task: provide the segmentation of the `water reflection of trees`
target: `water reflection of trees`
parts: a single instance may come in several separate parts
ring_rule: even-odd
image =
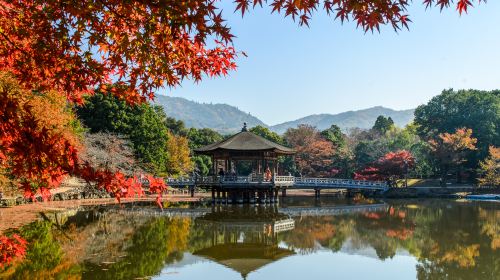
[[[448,202],[404,203],[392,203],[387,211],[362,213],[336,216],[303,217],[295,218],[294,230],[269,235],[243,230],[238,232],[245,244],[261,243],[276,248],[276,244],[284,244],[289,250],[305,254],[320,250],[329,249],[333,252],[369,248],[373,248],[380,260],[394,257],[399,251],[406,251],[418,260],[417,273],[419,279],[494,279],[500,275],[500,212],[497,205]],[[180,260],[186,252],[196,252],[240,237],[233,232],[225,233],[219,229],[215,230],[213,224],[193,220],[189,218],[149,217],[92,210],[71,216],[62,223],[46,220],[33,223],[20,229],[19,233],[30,242],[26,259],[0,272],[0,279],[128,279],[158,275],[165,266]],[[233,219],[243,214],[232,212]]]
[[[284,234],[283,240],[291,247],[306,253],[320,249],[329,248],[336,253],[348,244],[352,249],[373,248],[376,252],[378,258],[382,260],[394,257],[399,250],[404,250],[416,257],[419,262],[417,269],[418,279],[495,279],[500,273],[499,239],[500,235],[500,212],[494,209],[486,209],[472,205],[461,205],[450,201],[444,208],[442,203],[429,203],[425,206],[420,204],[393,204],[387,212],[368,213],[352,215],[297,218],[295,231]]]
[[[188,238],[190,231],[190,220],[185,218],[153,218],[137,229],[134,233],[131,240],[127,240],[128,246],[124,251],[124,256],[115,262],[109,263],[96,263],[91,260],[86,261],[84,265],[84,278],[91,279],[132,279],[140,277],[152,276],[158,274],[166,264],[181,260],[183,256],[183,252],[188,248]]]

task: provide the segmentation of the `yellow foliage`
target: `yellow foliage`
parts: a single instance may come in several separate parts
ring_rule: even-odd
[[[480,207],[479,212],[479,216],[481,219],[481,233],[485,234],[491,238],[491,249],[495,250],[500,248],[500,212],[496,211],[494,212],[482,210]]]
[[[489,156],[484,161],[480,162],[480,170],[483,174],[483,177],[479,179],[479,184],[482,186],[488,185],[489,186],[500,186],[500,148],[491,146],[489,148]]]
[[[165,245],[165,249],[170,252],[178,251],[182,251],[186,250],[188,246],[189,238],[191,223],[191,219],[185,218],[176,217],[171,219],[171,226],[168,227],[168,234],[169,238],[166,241]]]
[[[184,175],[190,172],[193,168],[193,164],[190,157],[190,151],[187,138],[182,136],[178,136],[168,132],[167,151],[168,155],[167,166],[167,173],[174,175]]]
[[[480,255],[479,250],[479,244],[473,244],[473,245],[462,247],[457,245],[454,249],[445,253],[443,257],[441,257],[441,261],[450,263],[453,262],[457,263],[461,267],[469,268],[475,266],[475,258]]]
[[[26,105],[31,107],[33,114],[37,116],[37,120],[40,126],[50,130],[54,134],[60,134],[69,141],[72,146],[81,147],[80,142],[75,132],[74,124],[76,123],[76,118],[67,103],[66,97],[54,91],[50,91],[43,94],[39,94],[31,95],[26,104]]]

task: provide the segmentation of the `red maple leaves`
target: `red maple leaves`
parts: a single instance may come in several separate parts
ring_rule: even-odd
[[[83,167],[78,169],[78,175],[89,182],[95,182],[98,188],[103,189],[110,193],[121,203],[121,198],[127,198],[140,197],[145,194],[143,189],[148,185],[149,192],[157,195],[156,201],[159,207],[162,208],[161,201],[162,194],[166,191],[167,187],[162,178],[156,178],[151,175],[145,175],[144,178],[138,178],[137,176],[127,177],[122,173],[118,171],[114,172],[106,169],[100,170],[95,170],[86,163]]]
[[[425,7],[430,8],[433,4],[438,7],[442,10],[449,7],[453,1],[451,0],[424,0],[423,3],[427,6]],[[459,12],[461,15],[464,11],[466,14],[467,12],[468,7],[472,7],[473,6],[471,1],[469,0],[458,0],[457,3],[456,8]],[[485,0],[478,0],[477,3],[486,2]]]
[[[58,187],[64,178],[69,175],[79,176],[90,182],[95,182],[98,188],[104,189],[119,200],[124,197],[143,196],[142,183],[135,177],[127,178],[122,172],[114,172],[104,169],[93,169],[88,163],[79,161],[78,154],[78,149],[80,145],[69,124],[73,116],[65,111],[65,98],[56,93],[34,94],[22,87],[12,75],[0,72],[0,168],[8,170],[24,192],[25,197],[34,199],[35,194],[40,194],[44,200],[50,198],[50,189]],[[148,176],[151,192],[158,194],[158,202],[166,186],[162,180]]]
[[[415,163],[415,158],[411,154],[411,153],[405,150],[401,150],[403,151],[391,152],[388,153],[359,172],[356,172],[354,178],[357,180],[368,180],[379,181],[386,180],[392,177],[396,177],[401,176],[406,173],[410,169],[414,167]]]
[[[27,242],[17,234],[13,234],[12,237],[0,236],[0,268],[10,264],[17,258],[19,259],[23,258],[26,254],[26,250]]]
[[[115,96],[123,98],[131,103],[139,103],[153,97],[154,91],[164,86],[176,86],[185,78],[199,81],[206,76],[225,75],[236,68],[235,60],[238,55],[232,45],[233,34],[225,22],[215,0],[157,1],[152,0],[136,1],[104,0],[97,1],[83,0],[0,0],[0,71],[13,76],[27,94],[8,94],[4,86],[0,91],[0,168],[6,168],[18,179],[25,190],[27,196],[33,196],[36,189],[46,197],[50,188],[57,187],[66,174],[76,174],[83,171],[77,163],[79,147],[63,129],[55,129],[50,119],[38,117],[43,111],[29,101],[34,96],[52,91],[64,96],[71,102],[81,102],[84,94],[92,94],[97,89],[104,91],[109,83],[115,84],[110,90]],[[244,15],[250,7],[267,3],[272,7],[272,12],[283,13],[302,24],[308,25],[313,12],[322,7],[328,13],[343,21],[352,19],[366,31],[377,29],[382,25],[390,25],[396,30],[408,27],[409,18],[406,13],[409,2],[405,0],[280,0],[235,0],[236,9]],[[123,174],[95,171],[94,175],[100,186],[107,188],[119,197],[140,192],[134,179],[124,178]],[[423,0],[426,6],[448,7],[453,0]],[[472,6],[473,0],[457,0],[457,10],[462,13]],[[156,181],[152,184],[155,191],[163,188],[161,183]],[[118,192],[119,185],[126,187]]]
[[[80,102],[83,94],[92,94],[95,88],[103,87],[112,82],[123,86],[113,88],[114,93],[134,103],[153,97],[153,92],[164,85],[173,86],[178,85],[183,78],[190,78],[198,82],[205,75],[211,76],[226,75],[228,71],[235,69],[236,52],[230,43],[233,36],[218,12],[214,1],[191,0],[187,1],[165,1],[160,4],[156,1],[118,1],[114,0],[90,1],[0,0],[0,69],[10,71],[22,84],[41,91],[49,89],[65,93],[70,100]]]
[[[64,109],[57,104],[52,104],[48,98],[34,95],[19,86],[17,82],[8,74],[0,73],[0,168],[5,168],[17,179],[25,193],[25,197],[33,197],[36,189],[44,196],[48,195],[49,189],[59,185],[62,180],[75,166],[77,159],[76,142],[66,135],[65,127],[61,126],[61,122],[67,121],[64,117],[58,118]],[[49,111],[46,116],[39,109]],[[50,109],[57,109],[60,111],[54,111]]]
[[[379,30],[381,25],[390,25],[396,31],[402,28],[407,28],[410,21],[407,11],[410,1],[404,0],[382,0],[378,1],[370,0],[324,0],[321,5],[321,1],[315,0],[271,0],[269,5],[272,9],[272,12],[284,13],[285,17],[289,16],[294,20],[298,19],[300,25],[309,25],[309,21],[313,13],[322,7],[325,12],[329,15],[335,15],[336,20],[338,17],[342,22],[351,19],[366,32],[367,31]],[[254,7],[258,4],[262,6],[262,0],[235,0],[237,5],[235,10],[240,10],[243,16],[252,2]],[[424,0],[423,3],[428,7],[435,5],[442,9],[450,6],[453,0]],[[457,9],[460,14],[467,12],[467,8],[473,5],[471,0],[457,0]],[[477,1],[479,4],[482,0]]]

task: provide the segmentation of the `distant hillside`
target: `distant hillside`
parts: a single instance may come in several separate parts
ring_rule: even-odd
[[[183,98],[157,95],[155,103],[163,106],[167,115],[184,121],[187,127],[204,128],[210,128],[224,134],[228,134],[238,132],[241,128],[243,123],[247,122],[248,126],[252,127],[257,125],[268,126],[256,117],[248,113],[243,112],[236,107],[225,104],[211,104],[194,102]],[[280,134],[284,133],[289,127],[295,127],[300,124],[307,124],[315,126],[319,129],[325,129],[335,124],[344,129],[356,127],[367,129],[372,127],[377,117],[381,115],[392,118],[395,122],[397,126],[404,126],[413,120],[414,109],[398,111],[380,106],[354,111],[350,111],[337,114],[324,114],[312,115],[293,121],[271,126],[270,129]]]
[[[155,104],[161,105],[168,116],[184,121],[187,127],[204,128],[210,128],[224,134],[234,133],[241,130],[244,122],[248,124],[249,127],[260,125],[266,126],[262,121],[248,113],[246,113],[233,106],[225,104],[213,104],[199,103],[182,98],[157,95],[155,100]]]
[[[289,128],[296,127],[300,124],[308,124],[316,127],[321,130],[328,128],[333,124],[337,125],[342,129],[357,127],[365,129],[372,127],[377,117],[381,115],[392,118],[397,126],[403,127],[412,121],[414,116],[414,109],[404,110],[398,111],[380,106],[376,107],[354,111],[350,111],[337,114],[324,114],[312,115],[293,121],[291,121],[269,127],[270,129],[280,134],[284,133]]]

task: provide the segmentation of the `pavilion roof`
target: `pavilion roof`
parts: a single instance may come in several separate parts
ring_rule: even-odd
[[[194,252],[193,255],[204,257],[210,259],[226,266],[242,274],[244,279],[248,274],[261,268],[264,266],[281,259],[295,254],[294,251],[273,245],[255,244],[230,243],[228,244],[221,244],[199,250]]]
[[[249,152],[269,151],[274,152],[278,154],[282,154],[287,155],[295,154],[295,151],[292,149],[268,140],[249,131],[244,130],[228,138],[223,140],[194,150],[195,154],[210,154],[218,150]]]

